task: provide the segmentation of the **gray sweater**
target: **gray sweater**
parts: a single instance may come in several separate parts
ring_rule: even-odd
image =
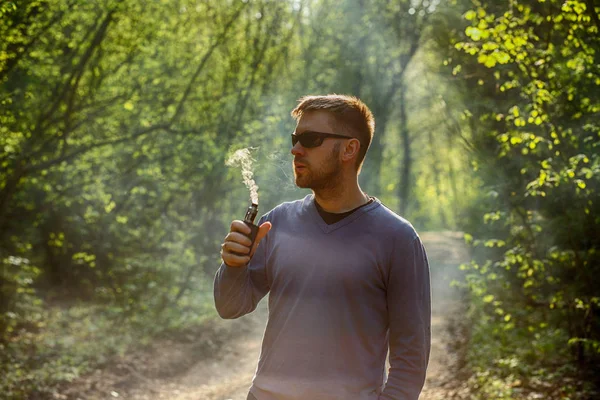
[[[301,200],[281,204],[262,217],[259,223],[270,221],[273,228],[261,242],[247,268],[234,268],[222,264],[215,275],[214,290],[216,308],[222,318],[237,318],[253,311],[261,299],[269,292],[268,304],[269,315],[257,368],[250,391],[259,400],[380,400],[389,399],[416,400],[423,386],[430,349],[430,327],[431,311],[428,261],[421,240],[411,225],[376,200],[336,223],[328,226],[317,212],[313,194]],[[389,344],[390,369],[386,380],[385,362]]]

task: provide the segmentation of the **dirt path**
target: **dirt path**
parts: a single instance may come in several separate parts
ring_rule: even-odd
[[[119,398],[135,400],[163,399],[174,400],[245,400],[257,362],[266,319],[266,301],[262,300],[256,312],[234,321],[216,321],[207,332],[191,333],[186,340],[161,340],[146,352],[124,362],[111,371],[98,371],[80,382],[62,395],[62,399],[112,399]],[[433,301],[432,330],[432,350],[426,383],[421,399],[427,400],[448,399],[446,384],[453,379],[452,368],[457,358],[447,350],[449,341],[448,326],[449,316],[457,313],[457,293],[448,284],[458,273],[456,266],[467,258],[461,235],[456,233],[422,233],[431,265]]]
[[[453,339],[450,333],[452,318],[456,318],[460,310],[458,295],[458,290],[450,286],[451,282],[461,276],[458,265],[468,260],[468,254],[462,234],[454,232],[428,232],[421,235],[427,251],[431,269],[432,295],[432,347],[426,382],[420,400],[446,400],[451,398],[448,386],[456,387],[456,367],[458,363],[458,355],[453,353],[449,348]]]

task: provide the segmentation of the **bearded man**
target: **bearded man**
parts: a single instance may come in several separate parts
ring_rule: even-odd
[[[297,186],[310,189],[312,193],[299,200],[279,205],[262,217],[254,245],[248,237],[251,229],[242,221],[234,220],[222,246],[221,254],[223,262],[215,276],[214,294],[216,308],[221,318],[237,318],[253,311],[267,292],[269,313],[258,364],[248,396],[252,400],[417,400],[423,386],[430,352],[431,301],[428,262],[422,242],[410,223],[361,190],[357,179],[374,132],[374,118],[368,107],[356,97],[339,95],[302,97],[292,114],[297,123],[292,139],[293,170]],[[389,350],[390,369],[386,374],[385,366]]]

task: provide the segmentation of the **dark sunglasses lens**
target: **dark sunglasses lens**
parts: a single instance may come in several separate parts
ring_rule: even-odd
[[[307,148],[311,147],[315,147],[314,140],[315,142],[314,136],[310,134],[312,133],[310,132],[306,132],[308,133],[304,133],[301,135],[297,135],[292,133],[292,146],[295,146],[299,141],[302,146]]]
[[[311,148],[319,146],[322,143],[323,139],[322,135],[316,132],[306,132],[299,137],[299,140],[303,147],[307,148]]]

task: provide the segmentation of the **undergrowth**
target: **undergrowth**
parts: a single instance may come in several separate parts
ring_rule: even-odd
[[[179,331],[204,324],[212,318],[216,317],[211,296],[205,292],[194,296],[194,299],[182,300],[177,307],[165,311],[158,315],[150,310],[134,312],[125,317],[122,308],[114,306],[103,306],[83,303],[66,306],[46,307],[40,304],[35,310],[33,318],[36,322],[33,330],[32,325],[19,327],[7,342],[0,344],[0,391],[7,399],[16,400],[35,398],[50,398],[59,386],[72,381],[92,370],[106,364],[115,356],[122,356],[127,352],[146,345],[159,335]]]

